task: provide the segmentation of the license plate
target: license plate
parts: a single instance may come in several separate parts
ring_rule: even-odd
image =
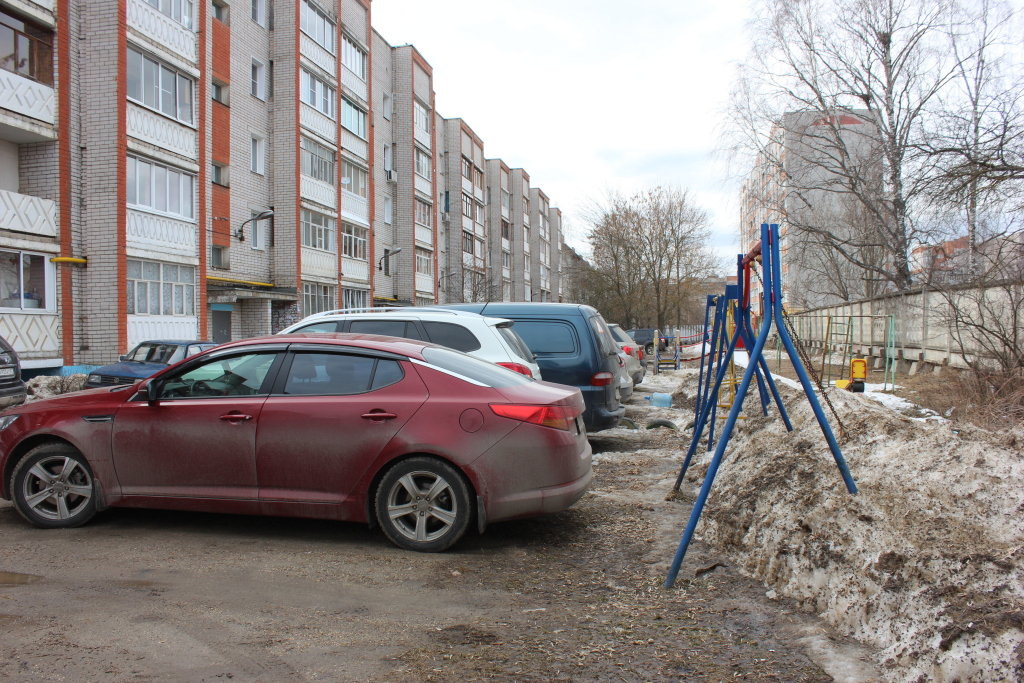
[[[14,377],[15,373],[15,368],[0,368],[0,378],[7,378]]]

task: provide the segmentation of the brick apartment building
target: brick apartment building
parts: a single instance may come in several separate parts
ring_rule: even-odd
[[[443,118],[436,110],[432,67],[413,46],[392,46],[372,28],[370,0],[209,0],[96,0],[0,0],[0,45],[11,53],[0,58],[0,334],[13,342],[28,369],[111,362],[141,340],[163,338],[228,340],[276,332],[302,316],[329,309],[497,299],[548,301],[560,299],[561,214],[521,169],[511,169],[499,159],[484,159],[484,144],[464,120]]]

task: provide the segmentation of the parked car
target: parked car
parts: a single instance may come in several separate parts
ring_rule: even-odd
[[[658,338],[659,350],[664,351],[667,349],[668,341],[659,330],[653,329],[631,329],[626,331],[629,336],[638,344],[644,348],[645,353],[649,356],[654,356],[654,340]]]
[[[609,324],[609,330],[619,347],[625,355],[626,370],[634,386],[641,383],[645,377],[646,371],[646,364],[643,350],[618,324]]]
[[[425,340],[464,352],[534,378],[542,379],[541,370],[529,349],[513,328],[514,324],[511,320],[485,316],[467,312],[406,307],[329,311],[312,315],[278,333],[289,334],[294,332],[347,333],[372,334]]]
[[[27,389],[25,383],[22,379],[20,361],[12,345],[0,336],[0,409],[5,408],[23,403],[26,399]]]
[[[627,402],[632,395],[634,387],[632,379],[628,371],[626,363],[626,355],[622,350],[618,351],[619,363],[619,402],[623,403]]]
[[[535,356],[545,380],[580,388],[586,403],[584,422],[589,432],[616,427],[625,410],[620,404],[618,393],[618,347],[608,331],[607,324],[596,310],[588,306],[576,304],[513,302],[492,302],[486,303],[442,305],[433,308],[468,311],[515,320],[515,329]]]
[[[132,384],[184,359],[198,354],[215,346],[215,342],[190,340],[156,340],[139,343],[129,354],[120,356],[118,363],[101,367],[93,371],[88,375],[85,388],[93,388],[126,384]]]
[[[256,338],[225,344],[162,371],[137,385],[89,390],[32,403],[0,413],[0,472],[4,472],[2,493],[28,522],[45,529],[80,526],[106,507],[137,507],[331,519],[378,524],[393,543],[408,550],[431,552],[448,549],[473,525],[481,531],[490,522],[558,512],[577,502],[592,481],[591,449],[579,418],[585,405],[578,389],[538,381],[467,354],[424,341],[345,334],[294,334]]]

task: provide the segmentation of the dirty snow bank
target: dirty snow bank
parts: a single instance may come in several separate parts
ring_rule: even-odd
[[[87,374],[75,374],[64,377],[39,375],[26,382],[27,393],[26,402],[30,402],[84,389]]]
[[[753,417],[739,422],[698,530],[703,540],[731,555],[742,570],[762,580],[774,591],[800,600],[805,611],[819,614],[836,628],[880,650],[886,679],[893,682],[942,681],[1014,681],[1024,679],[1024,505],[1021,494],[1024,481],[1024,429],[1018,426],[997,434],[938,420],[914,420],[865,397],[842,391],[829,392],[850,437],[841,447],[861,491],[856,497],[848,494],[807,401],[788,386],[779,386],[796,429],[789,435],[776,415],[760,417],[755,390],[746,412]],[[703,447],[687,478],[690,487],[700,487],[710,456]],[[685,393],[694,394],[696,373],[680,372],[659,376],[659,385],[674,375]]]

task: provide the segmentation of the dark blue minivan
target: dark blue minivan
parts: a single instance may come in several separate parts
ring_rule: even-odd
[[[513,320],[515,330],[534,354],[544,381],[574,386],[581,390],[586,404],[583,420],[588,432],[617,427],[625,409],[618,401],[619,369],[618,347],[601,315],[593,307],[577,304],[526,302],[489,302],[483,303],[439,305],[433,308],[446,308],[470,311],[483,315]]]

